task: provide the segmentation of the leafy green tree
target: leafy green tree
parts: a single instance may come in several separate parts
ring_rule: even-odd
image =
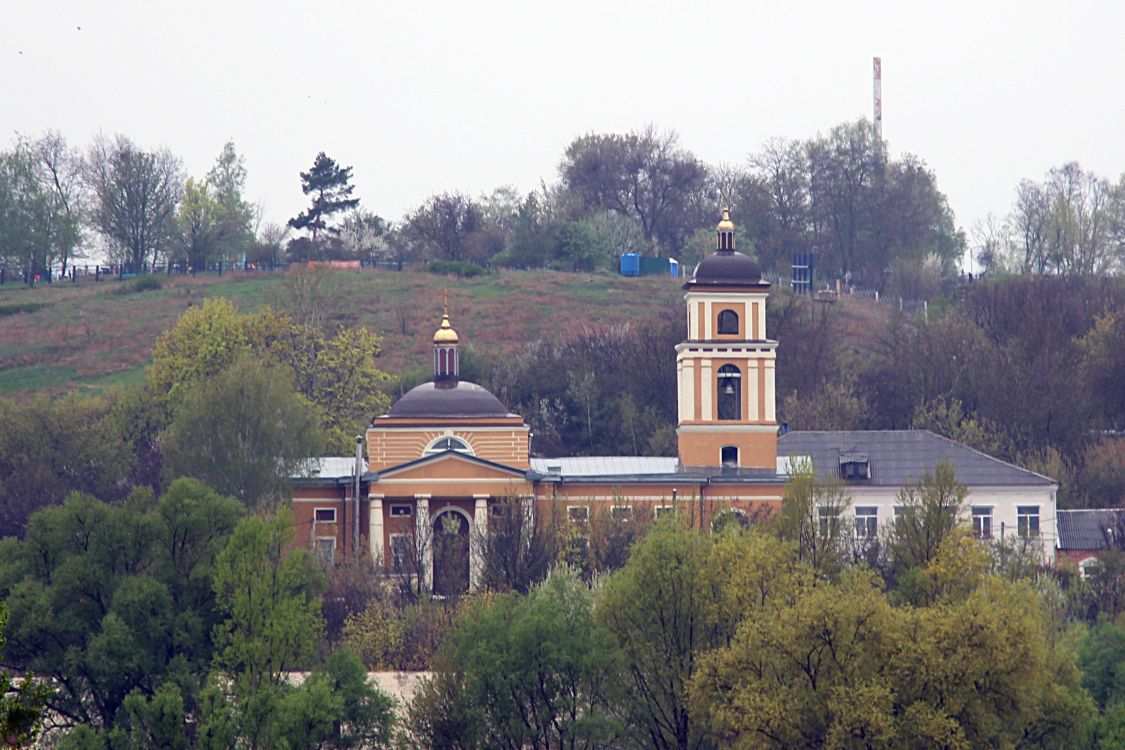
[[[240,356],[250,351],[250,343],[245,330],[243,321],[233,303],[225,297],[207,298],[202,305],[189,308],[171,329],[165,332],[155,345],[148,378],[157,393],[170,399],[174,405],[182,392],[196,381],[219,374],[233,363]]]
[[[1038,595],[1023,583],[1012,583],[987,575],[988,557],[972,539],[953,534],[925,570],[934,594],[925,606],[892,607],[875,572],[858,566],[846,570],[833,582],[791,559],[790,565],[805,573],[778,581],[760,606],[752,605],[757,592],[736,579],[728,583],[751,606],[729,645],[705,654],[690,685],[689,703],[693,717],[704,724],[722,746],[753,748],[810,747],[1075,747],[1084,744],[1094,712],[1067,654],[1051,647]]]
[[[207,181],[197,181],[189,177],[184,186],[183,193],[176,216],[176,227],[184,257],[188,265],[197,270],[206,270],[211,261],[219,258],[222,251],[219,241],[219,235],[222,207],[211,193],[210,187]]]
[[[566,189],[576,195],[588,209],[615,212],[638,223],[645,247],[651,252],[661,247],[667,252],[682,245],[685,238],[701,225],[702,214],[692,215],[698,193],[705,191],[708,175],[706,166],[679,145],[678,137],[674,132],[660,133],[651,125],[644,130],[627,134],[590,134],[574,140],[566,150],[560,171]]]
[[[598,598],[597,617],[617,638],[623,651],[627,674],[624,709],[634,741],[640,746],[684,749],[707,747],[704,734],[688,714],[687,686],[694,673],[699,656],[708,648],[717,645],[710,588],[704,584],[713,561],[711,542],[705,537],[674,522],[660,522],[634,548],[627,564],[608,579]]]
[[[235,149],[233,142],[227,141],[213,166],[206,176],[206,182],[218,206],[216,234],[224,256],[236,259],[250,251],[255,241],[252,227],[256,210],[243,197],[247,175],[243,158]]]
[[[1114,704],[1125,704],[1125,630],[1109,621],[1103,620],[1090,630],[1079,649],[1077,663],[1082,672],[1082,684],[1088,689],[1100,708],[1104,710]]]
[[[888,542],[890,555],[896,570],[901,572],[924,567],[936,557],[943,542],[956,527],[963,514],[965,501],[968,491],[966,486],[957,482],[952,464],[945,461],[938,463],[933,474],[927,472],[917,481],[900,488],[895,504],[902,508]]]
[[[194,383],[184,393],[183,401],[177,407],[165,438],[167,469],[172,476],[192,476],[236,497],[248,507],[275,502],[286,496],[290,479],[310,456],[320,455],[323,444],[319,415],[308,401],[291,390],[291,377],[286,370],[243,356],[218,375]]]
[[[478,605],[447,640],[444,659],[424,700],[437,702],[449,711],[441,721],[430,716],[408,726],[417,747],[433,746],[454,731],[460,733],[456,747],[538,748],[602,748],[615,746],[621,730],[613,711],[620,656],[611,634],[594,620],[592,598],[588,588],[571,573],[557,571],[526,596],[506,594]]]
[[[850,501],[843,487],[837,482],[824,482],[817,479],[815,466],[805,459],[791,469],[789,479],[785,486],[780,513],[777,520],[776,529],[781,539],[793,542],[797,551],[798,560],[824,572],[835,572],[843,561],[846,541],[850,538],[850,530],[843,514]]]
[[[215,668],[230,681],[240,733],[251,747],[270,747],[281,730],[281,705],[287,693],[286,672],[311,666],[323,625],[317,597],[324,578],[307,549],[291,549],[294,535],[292,514],[287,508],[270,517],[247,517],[237,526],[215,563],[214,588],[217,605],[226,618],[214,628]]]
[[[13,151],[0,153],[0,260],[6,265],[20,268],[30,273],[40,273],[53,261],[49,228],[49,197],[37,179],[37,162],[30,148],[25,144],[20,144]]]
[[[72,394],[60,398],[39,396],[23,404],[0,397],[0,535],[21,535],[29,517],[39,509],[60,503],[70,493],[77,490],[106,499],[121,497],[121,486],[129,475],[131,459],[119,425],[114,417],[115,404],[112,398],[80,398]]]
[[[0,545],[3,592],[10,615],[8,662],[50,678],[56,689],[47,706],[64,720],[110,731],[123,721],[125,698],[135,689],[150,697],[168,676],[203,675],[211,661],[211,630],[219,619],[210,590],[214,561],[242,512],[236,500],[219,496],[193,479],[176,480],[158,503],[148,492],[137,490],[123,503],[111,506],[76,492],[61,506],[41,510],[32,517],[23,540],[6,539]]]
[[[33,745],[41,728],[44,707],[51,691],[30,673],[25,675],[18,685],[14,685],[11,677],[7,671],[0,670],[0,734],[8,746],[23,747]],[[0,653],[2,653],[5,643],[4,631],[7,625],[8,615],[5,606],[0,603]]]
[[[341,167],[321,151],[316,157],[309,171],[300,173],[303,194],[312,197],[312,205],[300,214],[289,221],[289,226],[298,231],[307,230],[310,234],[312,242],[316,246],[320,233],[336,234],[339,230],[328,224],[332,217],[339,213],[354,209],[359,205],[359,199],[350,197],[355,189],[351,182],[352,167]]]
[[[451,261],[470,260],[480,262],[487,260],[494,252],[482,251],[479,240],[486,227],[484,215],[481,206],[468,196],[457,192],[432,195],[406,219],[405,228],[416,240],[428,248],[433,254]]]

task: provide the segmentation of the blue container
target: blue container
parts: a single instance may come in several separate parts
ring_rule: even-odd
[[[680,274],[680,265],[677,260],[673,259],[669,259],[669,272],[671,276],[675,278],[679,278]]]
[[[620,274],[624,276],[640,276],[640,261],[637,253],[625,253],[621,256],[620,263]]]

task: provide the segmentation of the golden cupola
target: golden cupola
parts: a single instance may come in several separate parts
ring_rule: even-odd
[[[456,381],[459,377],[459,354],[458,350],[459,336],[450,324],[447,307],[443,314],[441,323],[433,338],[434,351],[433,358],[435,383],[445,381]]]

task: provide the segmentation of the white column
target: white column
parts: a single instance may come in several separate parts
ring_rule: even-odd
[[[715,417],[713,402],[713,393],[714,385],[711,360],[701,360],[701,392],[699,401],[701,412],[699,416],[700,420],[707,422],[713,421]]]
[[[415,517],[415,541],[422,569],[419,573],[422,580],[422,589],[433,592],[433,569],[432,530],[429,509],[429,495],[415,495],[416,502]]]
[[[705,320],[703,321],[704,337],[707,341],[713,338],[712,322],[713,316],[712,301],[708,299],[704,303],[704,308]]]
[[[384,544],[383,495],[369,495],[369,550],[372,561],[379,571],[385,568],[384,550]]]
[[[470,573],[469,586],[471,592],[479,588],[483,567],[483,553],[482,544],[488,531],[488,495],[474,495],[474,528],[470,530],[469,552],[470,556]]]
[[[766,359],[764,365],[765,388],[764,399],[765,421],[770,422],[774,422],[776,418],[775,411],[775,362],[771,359]]]
[[[764,298],[756,305],[758,316],[758,329],[759,339],[763,340],[767,340],[768,338],[766,330],[766,303]]]
[[[747,416],[750,422],[757,422],[760,418],[759,374],[758,369],[758,359],[748,359],[746,364],[748,389],[748,399],[747,397],[748,410]]]

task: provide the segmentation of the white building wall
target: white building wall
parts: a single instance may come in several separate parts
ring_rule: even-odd
[[[1039,536],[1043,561],[1053,563],[1057,537],[1055,491],[1053,487],[1022,487],[970,487],[965,502],[964,521],[971,524],[971,506],[990,506],[993,510],[993,540],[1018,538],[1017,506],[1039,506]],[[894,522],[894,508],[898,503],[898,489],[887,487],[858,487],[845,484],[844,490],[850,498],[850,505],[846,517],[853,521],[855,506],[878,507],[878,526],[880,535]]]

